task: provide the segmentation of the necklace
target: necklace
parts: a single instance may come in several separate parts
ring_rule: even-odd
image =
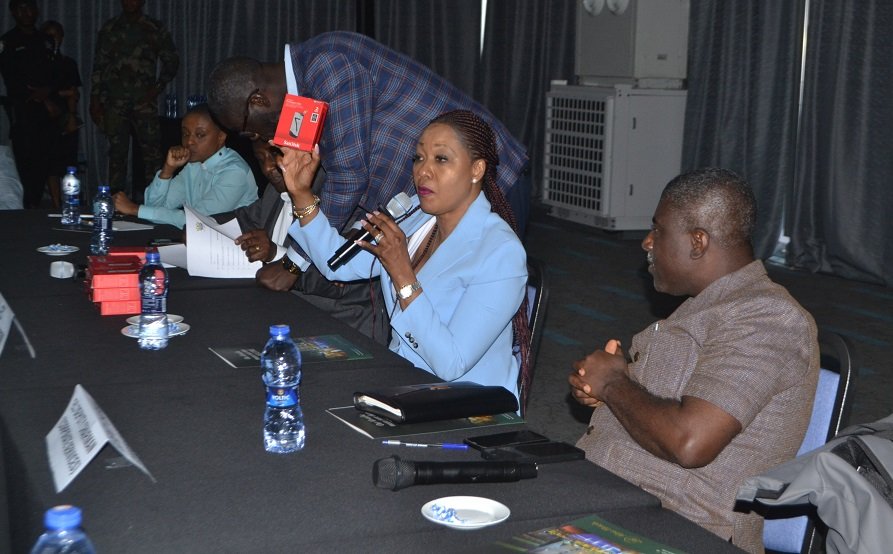
[[[435,237],[438,236],[438,226],[436,222],[435,222],[432,228],[432,230],[423,250],[415,256],[411,264],[412,269],[415,270],[425,258],[433,244]]]

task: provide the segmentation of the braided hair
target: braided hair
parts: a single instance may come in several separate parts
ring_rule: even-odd
[[[497,183],[496,172],[499,160],[495,135],[489,125],[472,111],[460,109],[444,113],[432,120],[430,124],[444,124],[453,129],[462,145],[468,150],[472,161],[483,159],[486,163],[486,168],[482,183],[482,189],[494,212],[507,222],[512,229],[517,234],[518,229],[512,208]],[[520,405],[523,413],[530,387],[529,348],[531,341],[527,312],[528,308],[527,294],[512,319],[514,348],[521,352],[521,365],[519,376]]]

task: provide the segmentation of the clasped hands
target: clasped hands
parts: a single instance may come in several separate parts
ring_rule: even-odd
[[[612,339],[607,342],[604,350],[596,350],[573,364],[574,370],[568,377],[568,381],[571,387],[571,393],[575,400],[582,405],[594,408],[603,404],[602,398],[606,388],[614,381],[627,378],[627,363],[619,341]]]

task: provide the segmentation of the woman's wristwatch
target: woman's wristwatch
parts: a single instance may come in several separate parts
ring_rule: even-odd
[[[397,289],[397,297],[401,300],[405,300],[409,298],[416,292],[422,289],[421,283],[417,280],[412,283],[408,284]]]
[[[289,259],[286,254],[282,259],[281,263],[284,268],[290,273],[294,275],[301,275],[301,270],[299,266]]]

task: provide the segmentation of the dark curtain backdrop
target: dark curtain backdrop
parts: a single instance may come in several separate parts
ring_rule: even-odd
[[[836,0],[812,0],[810,5],[803,107],[797,159],[797,177],[790,202],[789,233],[791,238],[788,261],[797,267],[893,286],[893,223],[893,103],[890,98],[893,80],[893,3],[886,0],[843,2]]]
[[[423,63],[471,96],[474,92],[475,79],[480,65],[481,0],[378,0],[373,3],[374,25],[370,35],[378,41]]]
[[[541,156],[544,121],[544,94],[552,78],[571,79],[573,74],[574,0],[490,0],[488,4],[486,38],[482,57],[480,48],[481,2],[473,0],[147,0],[144,12],[164,22],[170,28],[182,62],[176,79],[159,98],[159,108],[163,110],[165,94],[176,94],[182,113],[187,95],[204,92],[206,78],[217,61],[233,55],[248,55],[265,61],[280,60],[285,42],[300,41],[325,31],[348,30],[361,32],[416,59],[469,93],[505,122],[516,137],[530,149],[534,167]],[[37,0],[41,20],[54,19],[64,24],[66,36],[62,51],[77,61],[84,84],[80,106],[86,124],[79,135],[88,173],[87,182],[92,189],[107,176],[107,141],[88,118],[89,81],[97,32],[105,21],[121,13],[120,0]],[[5,2],[0,10],[0,33],[15,26]],[[8,122],[0,122],[1,141],[7,142]]]
[[[481,66],[477,81],[477,98],[491,110],[528,149],[531,161],[533,191],[538,191],[541,181],[545,115],[545,94],[553,79],[572,80],[574,71],[575,2],[571,0],[518,0],[514,1],[490,0],[487,7],[487,26]]]
[[[760,0],[699,0],[691,3],[688,69],[688,91],[682,159],[683,171],[706,166],[723,167],[738,172],[751,182],[758,201],[758,222],[754,243],[756,257],[765,258],[772,254],[780,232],[785,194],[793,182],[795,141],[800,71],[801,31],[803,0],[775,2]]]
[[[163,110],[165,94],[177,94],[181,113],[188,94],[203,93],[207,75],[217,62],[232,55],[248,55],[265,61],[280,60],[285,42],[302,40],[319,33],[332,30],[357,30],[357,0],[147,0],[143,12],[163,21],[171,32],[181,58],[180,68],[177,77],[159,97],[159,107]],[[87,122],[80,134],[81,148],[86,162],[88,182],[93,189],[107,177],[107,141],[89,119],[88,110],[90,91],[89,83],[96,37],[104,21],[121,13],[121,0],[36,0],[40,11],[39,22],[51,19],[60,21],[66,30],[62,51],[77,61],[84,86],[81,90],[81,116]],[[10,29],[15,25],[8,8],[8,2],[3,2],[0,8],[0,33]],[[2,140],[8,142],[8,122],[3,121]]]

